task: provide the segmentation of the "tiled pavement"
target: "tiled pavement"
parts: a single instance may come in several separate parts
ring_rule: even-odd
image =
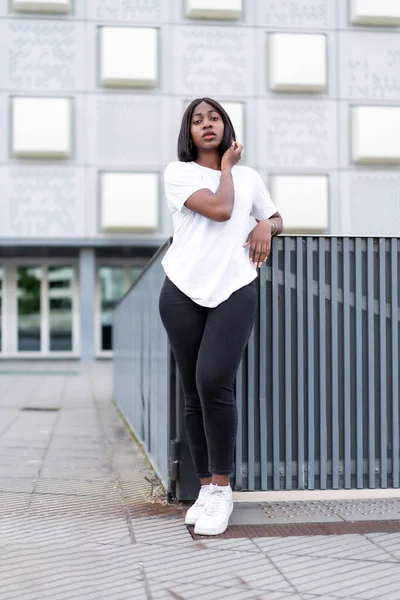
[[[110,401],[112,384],[111,363],[98,363],[85,368],[76,363],[33,363],[3,363],[0,367],[0,600],[7,600],[150,600],[178,599],[277,600],[400,599],[400,534],[379,534],[275,538],[204,539],[194,542],[182,522],[182,508],[166,506],[161,497],[150,495],[152,473]],[[276,504],[262,507],[265,516],[279,522],[312,520],[317,512],[325,517],[365,518],[372,505],[350,502],[335,509],[327,502],[310,506],[308,518],[301,505]],[[393,518],[399,514],[399,502],[392,499],[378,509]],[[236,510],[235,522],[246,519],[242,510]]]

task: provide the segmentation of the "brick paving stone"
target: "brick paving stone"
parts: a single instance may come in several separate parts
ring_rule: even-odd
[[[192,539],[184,523],[185,506],[168,506],[161,498],[150,498],[151,485],[144,478],[154,476],[118,415],[112,401],[112,364],[57,363],[10,363],[0,379],[0,600],[117,600],[180,600],[223,600],[373,600],[399,600],[400,578],[400,534],[380,534],[283,538]],[[307,503],[282,503],[262,507],[266,521],[338,518],[355,520],[362,514],[397,515],[400,502],[393,499],[389,502]],[[21,411],[22,407],[59,407],[59,412]],[[20,370],[32,371],[30,375],[15,374]]]
[[[365,536],[357,535],[342,535],[338,536],[291,537],[283,539],[265,538],[254,538],[254,542],[258,547],[272,556],[276,554],[290,554],[299,556],[341,558],[346,558],[356,560],[369,560],[385,562],[392,560],[392,557],[382,548],[378,546]]]

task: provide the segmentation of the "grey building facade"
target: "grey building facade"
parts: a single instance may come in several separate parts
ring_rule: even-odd
[[[176,141],[183,109],[194,96],[214,96],[227,108],[245,148],[244,162],[261,172],[291,234],[400,236],[400,3],[396,0],[86,0],[0,0],[0,220],[1,358],[71,357],[86,360],[112,356],[112,312],[115,302],[124,293],[159,246],[172,234],[172,225],[161,187],[164,166],[176,157]]]

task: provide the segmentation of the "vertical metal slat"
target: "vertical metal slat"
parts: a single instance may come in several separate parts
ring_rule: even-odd
[[[304,326],[303,295],[304,288],[303,279],[303,248],[304,238],[298,237],[296,240],[296,264],[297,272],[296,276],[297,288],[297,388],[298,416],[297,426],[298,432],[298,468],[297,472],[298,478],[297,486],[300,490],[305,488],[305,463],[304,440],[305,434],[304,411],[304,341],[303,330]]]
[[[367,313],[368,329],[367,327],[368,349],[368,468],[369,488],[375,488],[375,399],[374,346],[375,342],[374,327],[374,250],[373,246],[374,240],[370,237],[367,241]]]
[[[259,291],[259,373],[260,431],[260,458],[261,480],[261,490],[267,490],[268,486],[268,475],[267,471],[268,461],[267,451],[268,443],[267,414],[267,393],[266,389],[267,381],[266,373],[267,363],[267,355],[266,314],[266,304],[267,300],[266,293],[266,264],[264,263],[260,270]]]
[[[272,258],[272,313],[274,316],[272,324],[272,348],[274,349],[272,357],[273,368],[272,379],[273,413],[272,417],[273,421],[273,484],[274,490],[280,490],[280,459],[279,444],[280,440],[279,429],[280,425],[279,404],[279,381],[280,371],[279,348],[279,307],[278,296],[279,292],[278,279],[278,260],[279,252],[277,247],[277,251],[273,253]]]
[[[380,456],[381,476],[380,487],[386,488],[388,479],[387,476],[387,400],[387,384],[386,371],[387,367],[386,360],[386,240],[382,238],[379,241],[379,287],[380,291],[379,295],[380,347],[380,435],[381,457]]]
[[[399,437],[399,350],[399,334],[398,287],[399,283],[398,278],[398,259],[399,261],[398,246],[399,243],[397,239],[391,239],[391,331],[392,345],[391,349],[392,353],[392,414],[392,459],[393,487],[399,488],[400,484],[400,471],[399,456],[400,452]]]
[[[321,489],[327,489],[327,429],[326,406],[326,342],[325,333],[326,321],[325,298],[325,238],[321,237],[319,240],[319,329],[319,362],[320,384],[319,392],[320,398],[320,485]]]
[[[349,286],[350,278],[350,257],[349,238],[344,238],[343,243],[343,351],[344,389],[344,416],[343,420],[344,436],[344,487],[348,489],[351,488],[351,434],[352,430],[350,396],[351,387],[350,378],[350,366],[351,362],[350,353],[350,290]]]
[[[235,489],[243,489],[243,478],[242,474],[243,464],[243,395],[242,391],[243,375],[243,358],[239,367],[236,378],[236,394],[237,416],[237,430],[235,456]]]
[[[355,309],[356,331],[356,345],[355,349],[356,355],[356,429],[356,472],[357,488],[363,488],[363,395],[362,381],[363,383],[362,362],[362,292],[361,287],[362,267],[361,244],[361,239],[356,237],[355,244]]]
[[[290,258],[290,247],[291,239],[287,236],[284,241],[284,271],[285,275],[284,290],[284,313],[285,357],[285,481],[287,490],[292,489],[292,401],[291,378],[292,371],[291,358],[292,345],[291,334],[291,281]]]
[[[330,241],[331,245],[331,322],[332,329],[331,366],[332,371],[331,375],[332,389],[332,485],[333,489],[339,489],[339,415],[338,362],[338,300],[337,296],[338,284],[338,265],[337,238],[333,237]]]
[[[247,354],[245,356],[246,360],[247,378],[247,404],[248,408],[247,421],[248,467],[248,478],[247,489],[253,491],[255,488],[255,451],[254,447],[256,442],[255,435],[255,408],[254,404],[255,386],[254,384],[256,372],[254,344],[255,342],[254,327],[249,338]]]
[[[306,258],[307,272],[307,351],[308,355],[307,378],[308,416],[308,489],[315,489],[315,416],[314,405],[315,401],[314,384],[314,314],[313,300],[314,298],[313,287],[313,238],[307,237],[307,254]]]

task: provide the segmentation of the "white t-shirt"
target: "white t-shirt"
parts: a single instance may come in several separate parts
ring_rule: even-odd
[[[166,197],[172,214],[174,230],[173,241],[162,262],[167,277],[186,295],[198,304],[207,307],[215,307],[227,299],[235,291],[248,284],[257,277],[256,267],[249,261],[249,247],[243,248],[250,230],[250,215],[260,220],[266,220],[277,211],[259,174],[251,168],[244,166],[235,166],[232,170],[234,189],[234,205],[231,218],[224,222],[216,222],[189,209],[184,204],[189,197],[198,190],[207,188],[215,193],[219,185],[221,172],[190,162],[186,163],[177,161],[169,164],[165,169],[164,176]]]

